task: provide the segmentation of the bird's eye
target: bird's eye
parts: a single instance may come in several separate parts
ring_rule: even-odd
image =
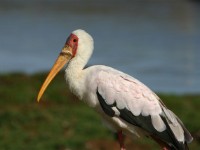
[[[73,39],[73,42],[77,42],[77,39]]]

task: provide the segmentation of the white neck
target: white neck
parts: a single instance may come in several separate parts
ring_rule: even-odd
[[[84,88],[85,74],[85,70],[83,70],[83,69],[87,63],[90,57],[90,56],[84,58],[84,57],[75,56],[69,63],[65,71],[65,78],[68,86],[72,93],[76,95],[79,99],[82,99],[83,97],[85,86]]]
[[[83,69],[87,63],[92,54],[94,45],[93,40],[93,39],[89,34],[82,30],[76,30],[72,33],[74,34],[79,38],[78,42],[78,46],[76,55],[72,58],[67,67],[65,71],[66,73],[66,77],[65,77],[69,88],[71,91],[73,93],[81,99],[83,98],[83,96],[85,89],[85,81],[86,71],[84,70]]]

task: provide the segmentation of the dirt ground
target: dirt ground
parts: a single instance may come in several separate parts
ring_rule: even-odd
[[[92,150],[118,150],[120,149],[119,144],[117,141],[112,140],[108,141],[107,139],[107,141],[103,140],[92,140],[88,142],[87,142],[85,146],[87,148],[85,149]],[[145,145],[141,143],[138,143],[131,139],[127,138],[126,137],[125,144],[126,150],[133,150],[131,149],[138,150],[144,150],[151,149],[154,148],[148,145]]]

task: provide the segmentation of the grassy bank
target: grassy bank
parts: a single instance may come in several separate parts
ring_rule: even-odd
[[[63,76],[63,73],[59,74],[49,87],[43,97],[42,102],[38,104],[36,100],[37,93],[46,75],[47,74],[38,74],[30,76],[23,74],[16,73],[14,74],[10,74],[0,75],[0,149],[4,150],[46,150],[44,149],[53,150],[70,150],[89,149],[93,150],[108,149],[115,149],[119,148],[114,136],[115,135],[102,125],[100,118],[94,111],[81,102],[77,101],[76,98],[67,91]],[[196,138],[193,143],[189,145],[192,150],[197,150],[200,146],[200,140],[198,141],[200,130],[200,95],[190,95],[180,96],[160,94],[160,96],[168,107],[176,113]],[[138,149],[147,149],[148,146],[152,149],[159,149],[159,147],[153,142],[147,139],[143,140],[130,141],[128,138],[126,141],[127,149],[134,147]]]

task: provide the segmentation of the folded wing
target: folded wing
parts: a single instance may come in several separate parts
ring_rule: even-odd
[[[148,133],[152,138],[157,139],[161,139],[162,142],[167,143],[168,146],[175,149],[185,149],[187,143],[192,141],[192,138],[190,134],[175,114],[164,106],[164,105],[154,92],[153,93],[150,89],[140,82],[134,78],[123,73],[115,70],[110,69],[106,70],[106,69],[98,72],[97,85],[97,89],[96,93],[99,101],[103,110],[107,115],[111,117],[118,116],[123,120],[131,124],[140,128]]]

